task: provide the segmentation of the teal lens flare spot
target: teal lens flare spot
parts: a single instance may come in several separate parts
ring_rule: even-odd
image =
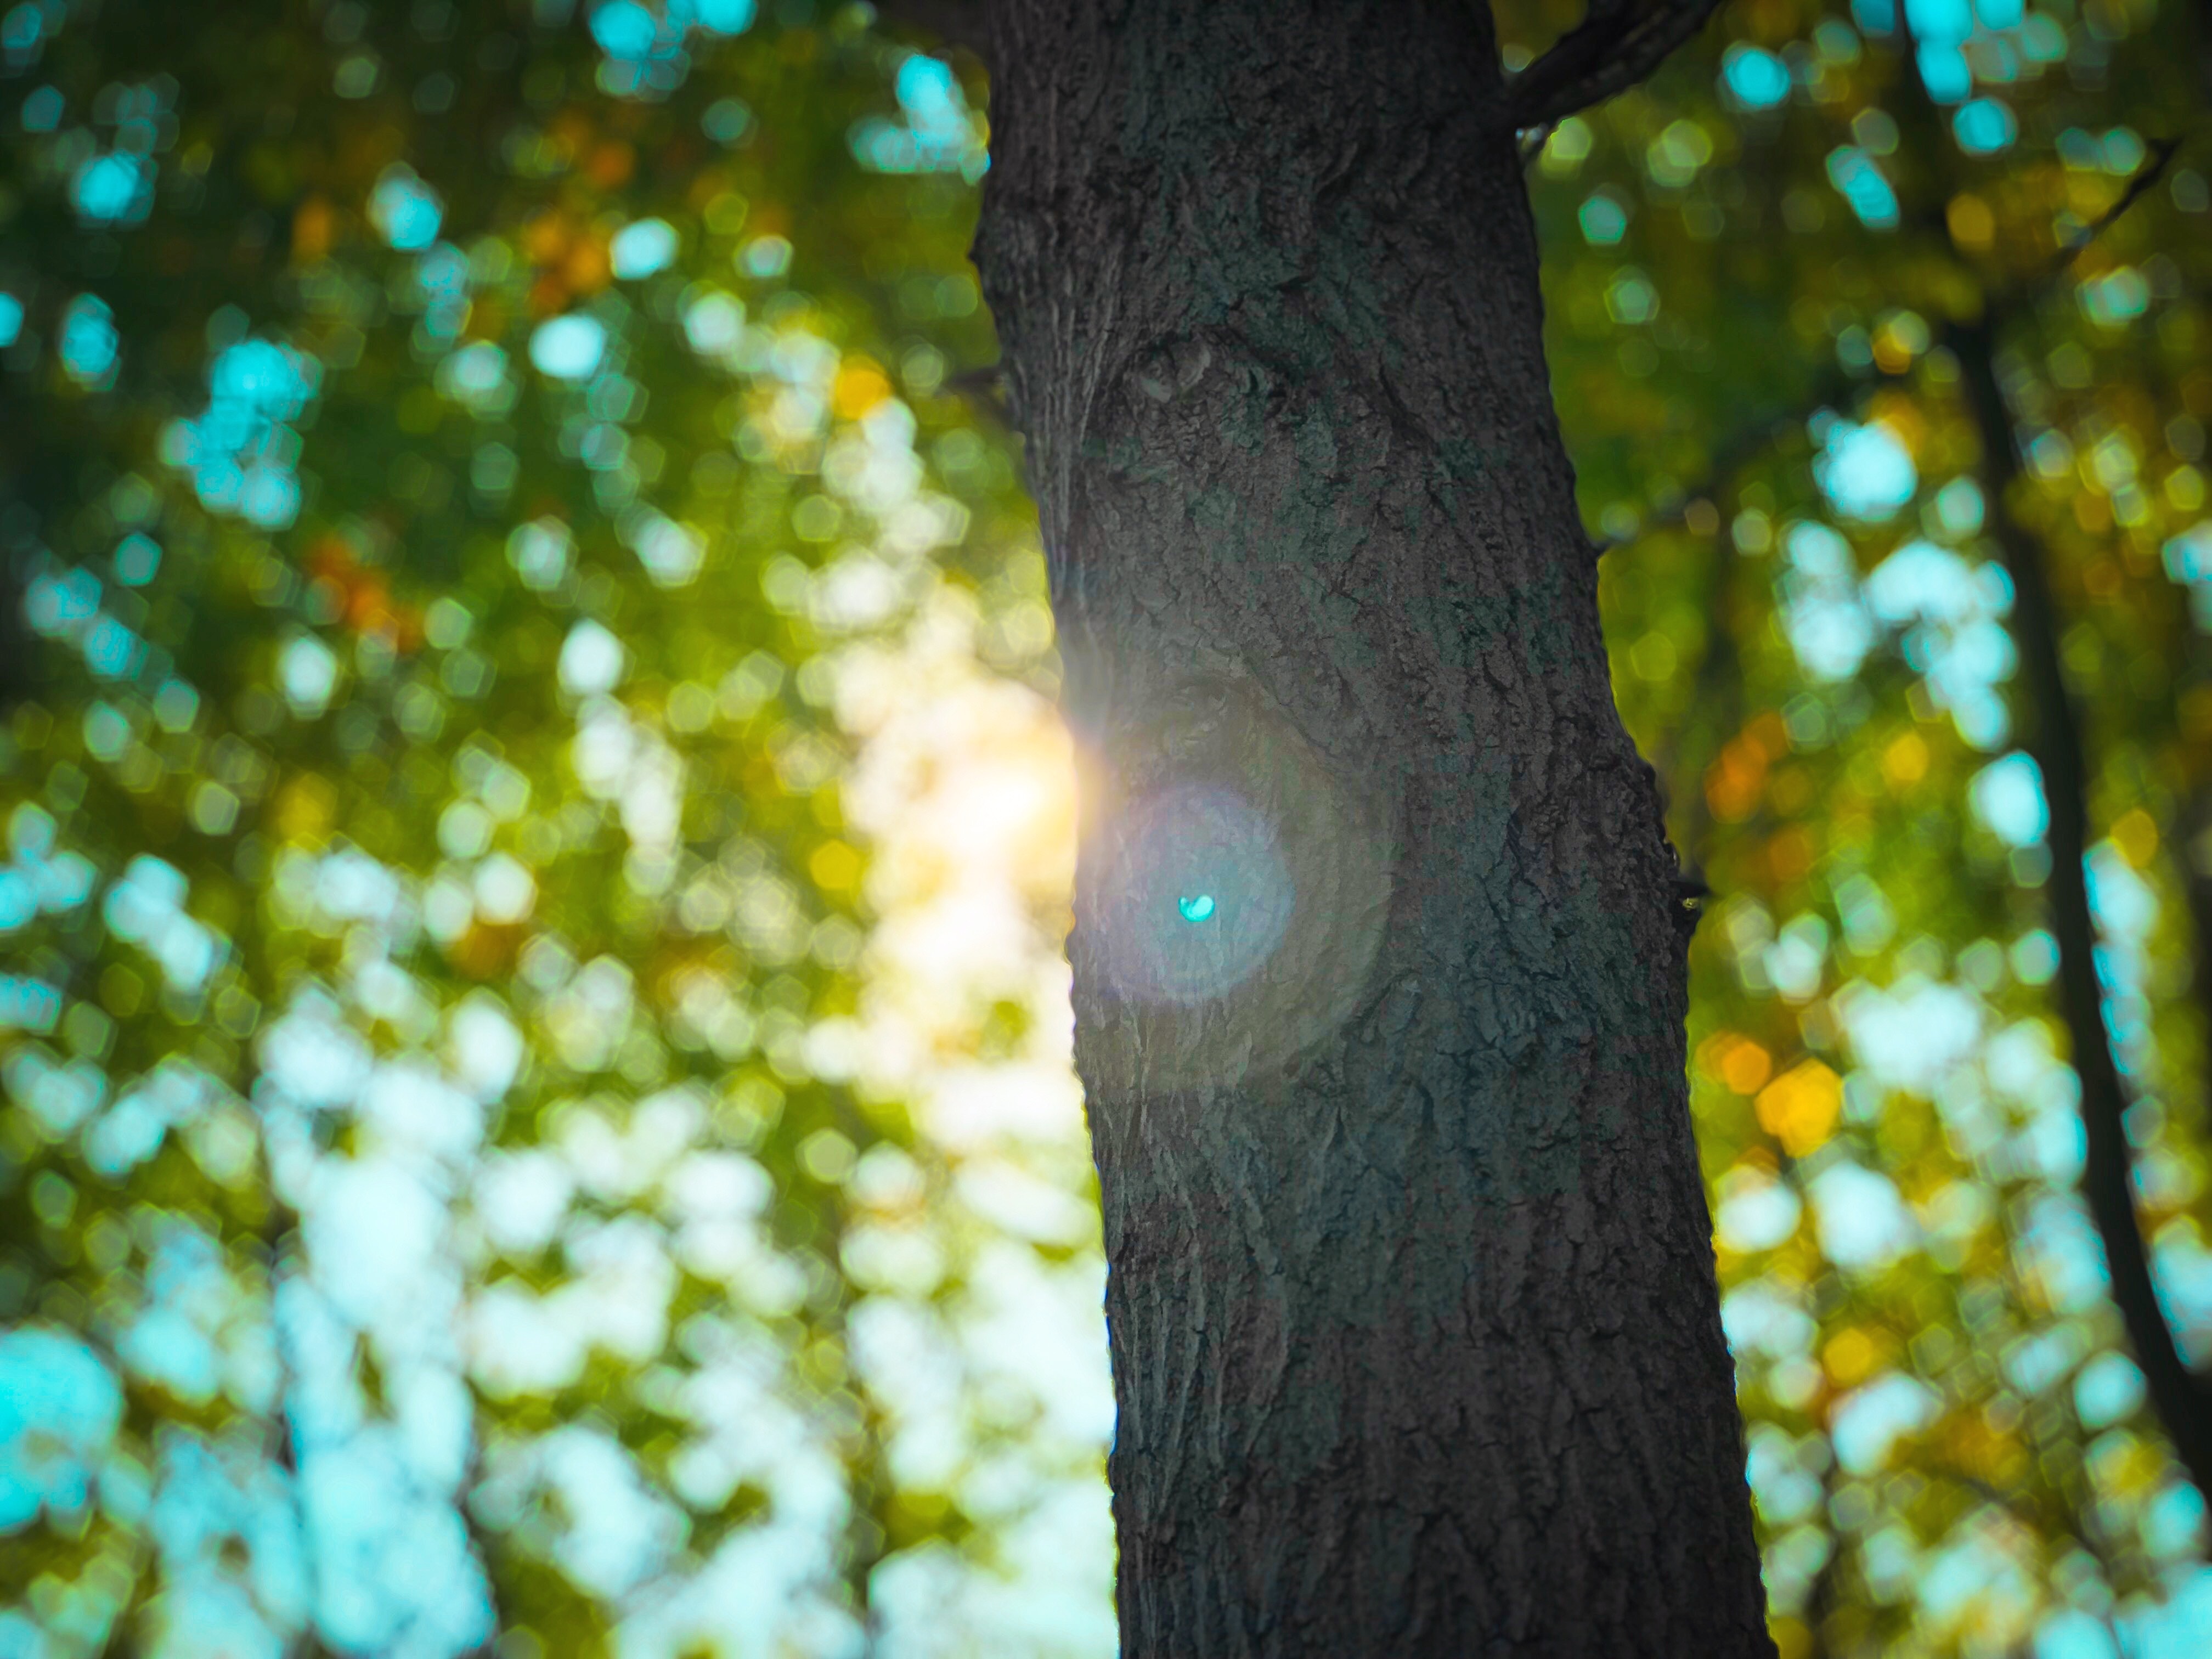
[[[1091,878],[1097,908],[1086,921],[1107,977],[1121,996],[1139,1002],[1194,1004],[1223,995],[1251,978],[1280,944],[1295,905],[1290,879],[1270,819],[1234,791],[1211,783],[1178,784],[1131,805],[1121,823],[1111,864]]]

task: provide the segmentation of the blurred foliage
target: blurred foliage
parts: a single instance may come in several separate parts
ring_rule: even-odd
[[[0,908],[9,941],[0,1364],[0,1652],[670,1652],[1098,1650],[1111,1644],[1098,1262],[1056,948],[1067,872],[1042,562],[1006,442],[948,387],[994,352],[966,263],[983,135],[958,79],[845,11],[713,0],[678,6],[33,3],[0,20],[10,132],[0,191],[7,555],[17,592]]]
[[[2212,994],[2212,691],[2204,422],[2212,416],[2212,19],[2172,4],[1936,0],[1740,3],[1650,83],[1546,134],[1530,174],[1545,245],[1554,385],[1603,559],[1601,587],[1621,708],[1667,790],[1675,842],[1714,890],[1693,949],[1692,1082],[1778,1642],[1784,1653],[2198,1653],[2212,1644],[2203,1498],[2172,1463],[2110,1299],[2102,1251],[2076,1190],[2084,1147],[2041,890],[2050,872],[2039,775],[2020,750],[2011,584],[1989,538],[1978,432],[1950,331],[1986,318],[2028,478],[2006,505],[2045,544],[2094,775],[2090,875],[2110,1041],[2127,1085],[2140,1213],[2169,1322],[2187,1357],[2212,1364],[2212,1254],[2207,1254],[2205,1020]],[[1524,53],[1566,20],[1531,6],[1504,14]]]
[[[1098,1258],[1059,957],[1072,831],[1040,557],[1012,445],[985,393],[994,349],[965,257],[985,159],[978,66],[918,53],[862,7],[746,0],[151,3],[23,0],[0,16],[0,548],[9,573],[0,915],[0,1654],[356,1652],[1099,1654],[1113,1650]],[[2203,1500],[2172,1466],[2125,1348],[2077,1185],[2082,1144],[2044,915],[2040,781],[2015,748],[2010,611],[1948,328],[1988,313],[2030,477],[2009,507],[2048,544],[2092,754],[2100,966],[2161,1291],[2185,1350],[2212,1361],[2203,1025],[2212,994],[2212,534],[2203,460],[2212,388],[2206,37],[2170,0],[1919,4],[1909,52],[1889,0],[1735,3],[1650,85],[1530,139],[1558,395],[1595,533],[1621,708],[1668,789],[1676,841],[1716,890],[1693,952],[1692,1074],[1778,1636],[1785,1653],[2196,1653],[2212,1638]],[[1558,33],[1571,7],[1502,6],[1509,63]]]

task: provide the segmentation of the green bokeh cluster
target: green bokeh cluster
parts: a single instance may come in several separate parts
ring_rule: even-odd
[[[1048,848],[996,910],[933,909],[965,829],[919,830],[931,788],[999,823],[1066,790],[1065,754],[1035,737],[1054,676],[1034,521],[990,387],[994,348],[967,259],[987,138],[981,66],[915,51],[865,6],[728,1],[174,6],[28,0],[0,15],[0,556],[5,558],[0,1115],[0,1651],[441,1651],[548,1652],[1110,1652],[1096,1235],[1054,966],[1066,872]],[[1529,139],[1557,394],[1595,536],[1620,706],[1667,789],[1675,842],[1714,890],[1693,950],[1692,1101],[1711,1188],[1777,1636],[1785,1653],[2193,1651],[2212,1629],[2203,1502],[2172,1463],[2099,1276],[2042,902],[2050,858],[2022,817],[2014,637],[1949,329],[1989,314],[2028,477],[2007,505],[2047,548],[2088,750],[2109,1026],[2128,1084],[2142,1220],[2185,1349],[2212,1358],[2203,992],[2212,981],[2212,535],[2203,452],[2212,408],[2212,206],[2203,26],[2171,0],[1913,11],[1922,37],[1966,17],[1972,98],[1936,102],[1886,1],[1734,3],[1649,85]],[[1500,15],[1512,64],[1572,19],[1516,3]],[[1025,744],[989,791],[959,767]]]

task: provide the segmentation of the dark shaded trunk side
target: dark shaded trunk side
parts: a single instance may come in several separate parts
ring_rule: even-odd
[[[1684,1078],[1685,923],[1653,787],[1613,708],[1587,546],[1548,396],[1533,234],[1484,8],[1449,0],[1010,0],[996,17],[994,161],[977,249],[1042,515],[1086,809],[1072,938],[1078,1045],[1101,1180],[1119,1428],[1112,1456],[1124,1646],[1133,1655],[1749,1654],[1771,1652]]]

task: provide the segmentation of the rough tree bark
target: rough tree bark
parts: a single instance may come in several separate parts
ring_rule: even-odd
[[[1534,237],[1486,7],[1464,0],[1009,0],[994,17],[994,155],[977,252],[1042,519],[1085,803],[1072,955],[1078,1044],[1102,1187],[1118,1429],[1112,1457],[1124,1648],[1135,1656],[1770,1653],[1684,1071],[1686,914],[1654,787],[1613,706],[1587,544],[1548,394]]]

